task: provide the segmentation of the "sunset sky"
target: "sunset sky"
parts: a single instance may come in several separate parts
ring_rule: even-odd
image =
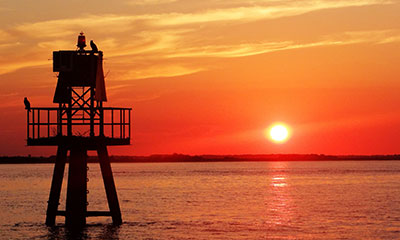
[[[52,70],[52,50],[74,50],[79,32],[84,31],[88,42],[92,38],[105,55],[104,66],[109,101],[104,105],[133,107],[132,146],[109,148],[112,155],[144,155],[161,153],[212,154],[309,153],[334,154],[389,154],[400,153],[400,1],[374,0],[352,0],[348,1],[316,0],[289,1],[285,0],[211,0],[200,1],[186,0],[153,0],[89,1],[62,1],[0,0],[0,155],[49,155],[57,153],[53,147],[26,147],[26,112],[22,101],[25,96],[29,98],[33,107],[55,107],[52,101],[57,79]],[[265,137],[265,129],[275,122],[285,123],[291,130],[291,137],[286,143],[277,144]]]

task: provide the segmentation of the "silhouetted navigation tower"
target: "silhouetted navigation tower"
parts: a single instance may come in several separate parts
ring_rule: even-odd
[[[86,44],[85,37],[82,32],[78,38],[78,51],[53,51],[53,72],[59,72],[57,85],[53,101],[59,107],[47,108],[33,108],[27,111],[27,145],[32,146],[58,146],[57,154],[48,204],[46,224],[50,226],[55,225],[56,215],[65,216],[66,226],[79,227],[86,225],[86,217],[93,216],[111,216],[114,224],[122,224],[120,208],[107,149],[107,145],[129,145],[131,134],[131,108],[125,108],[103,107],[103,102],[107,100],[102,63],[103,57],[102,51],[93,50],[89,51],[84,50]],[[109,211],[87,211],[87,180],[87,150],[93,150],[97,152],[109,207]],[[58,210],[59,201],[67,155],[70,150],[66,207],[65,211]]]

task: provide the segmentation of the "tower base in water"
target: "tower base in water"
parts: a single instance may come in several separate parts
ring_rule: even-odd
[[[57,153],[47,210],[46,225],[51,226],[55,225],[56,221],[56,216],[65,216],[65,224],[69,227],[81,227],[86,225],[86,217],[99,216],[111,216],[112,220],[115,225],[120,225],[122,221],[121,213],[113,176],[109,157],[106,144],[98,140],[96,144],[87,146],[85,138],[74,137],[74,141],[68,144],[60,145],[58,147]],[[109,211],[87,211],[87,150],[96,150],[98,155],[98,161],[100,166],[109,207]],[[59,202],[67,156],[68,151],[70,151],[68,177],[68,181],[66,201],[66,207],[65,211],[58,210]]]

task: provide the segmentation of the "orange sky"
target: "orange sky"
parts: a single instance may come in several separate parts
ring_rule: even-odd
[[[26,147],[26,114],[22,100],[27,95],[33,107],[53,106],[52,99],[57,79],[52,70],[52,51],[74,49],[78,33],[83,30],[88,40],[93,39],[106,56],[104,64],[109,101],[106,106],[133,107],[133,138],[131,147],[110,147],[111,154],[145,155],[156,153],[213,154],[274,153],[375,154],[399,154],[400,117],[400,2],[383,0],[317,1],[306,0],[298,1],[277,0],[269,1],[220,0],[204,1],[182,0],[121,0],[111,4],[107,1],[70,1],[63,3],[52,1],[5,0],[0,2],[0,155],[55,155],[55,148]],[[287,123],[292,129],[291,139],[283,144],[275,144],[264,137],[264,129],[276,121]]]

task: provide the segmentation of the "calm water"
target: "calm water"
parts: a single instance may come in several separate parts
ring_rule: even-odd
[[[64,217],[57,217],[57,227],[47,228],[44,223],[53,165],[49,164],[23,165],[0,165],[0,239],[183,239],[400,239],[400,161],[367,161],[365,162],[282,162],[184,163],[112,164],[123,216],[124,224],[119,227],[113,227],[109,218],[89,218],[89,226],[80,233],[71,233],[63,227]],[[90,164],[89,177],[89,210],[107,210],[106,200],[99,169],[97,164]],[[65,208],[65,196],[66,182],[64,181],[60,210]]]

